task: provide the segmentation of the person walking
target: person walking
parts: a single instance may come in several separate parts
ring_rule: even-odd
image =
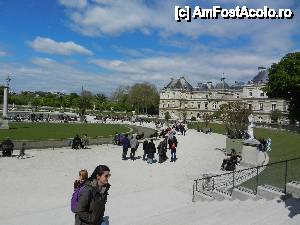
[[[154,145],[153,140],[152,138],[148,144],[147,155],[147,162],[148,164],[152,164],[155,156],[156,150],[155,143]]]
[[[75,225],[107,225],[103,218],[105,210],[105,206],[107,201],[108,191],[111,186],[108,181],[111,175],[110,170],[106,165],[98,165],[89,179],[85,182],[83,191],[80,193],[75,213]]]
[[[135,153],[138,148],[139,144],[139,143],[135,136],[132,136],[131,140],[130,141],[131,151],[130,156],[131,160],[133,160],[134,162],[135,158]]]
[[[167,144],[167,140],[165,138],[164,140],[160,142],[157,148],[158,150],[159,159],[159,163],[163,163],[166,159]]]
[[[176,147],[177,147],[175,143],[176,142],[172,142],[171,149],[171,162],[175,162],[176,160]]]
[[[143,152],[144,150],[143,157],[144,162],[147,158],[148,150],[148,142],[146,138],[143,143]]]
[[[82,139],[82,148],[87,148],[87,147],[89,143],[88,137],[86,133]]]
[[[18,160],[21,156],[21,159],[24,159],[25,153],[26,144],[24,141],[22,144],[22,147],[21,147],[19,155],[17,156]]]
[[[168,142],[169,148],[171,151],[171,162],[175,162],[176,160],[176,150],[178,143],[177,139],[175,135],[174,134],[170,140],[170,136],[169,135]]]
[[[125,134],[124,138],[122,139],[123,151],[122,156],[122,160],[126,160],[127,158],[128,147],[129,149],[130,147],[130,140],[128,138],[128,134]]]

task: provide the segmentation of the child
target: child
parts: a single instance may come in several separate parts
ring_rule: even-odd
[[[173,142],[171,145],[171,149],[170,147],[171,151],[171,162],[175,162],[176,160],[176,143]]]
[[[25,149],[26,143],[24,143],[26,142],[22,143],[22,147],[21,147],[19,155],[17,156],[18,160],[21,156],[21,159],[24,159],[25,153]]]
[[[88,178],[88,173],[86,169],[82,169],[84,170],[80,170],[79,173],[79,178],[75,180],[74,185],[74,190],[79,188],[82,187],[85,182]]]
[[[77,206],[80,194],[83,191],[84,187],[85,189],[84,184],[88,178],[88,174],[87,170],[84,169],[79,171],[79,178],[74,181],[74,191],[72,195],[71,202],[71,211],[76,214]]]

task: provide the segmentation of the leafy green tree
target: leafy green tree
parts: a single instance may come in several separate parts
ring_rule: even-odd
[[[170,119],[171,119],[170,113],[168,111],[164,113],[165,122],[168,124]]]
[[[282,117],[282,112],[280,110],[276,109],[277,110],[272,111],[270,115],[271,121],[275,123],[277,123]]]
[[[203,118],[205,125],[206,129],[207,128],[212,118],[210,114],[206,113],[203,114]]]
[[[96,94],[93,98],[93,103],[96,107],[97,110],[103,111],[105,108],[105,102],[107,102],[107,97],[103,94],[100,93]]]
[[[300,121],[300,100],[299,102],[300,96],[300,52],[296,52],[294,53],[290,53],[283,57],[279,63],[274,63],[269,70],[269,80],[265,90],[268,96],[272,98],[281,98],[285,99],[289,101],[289,117],[292,122],[296,120]]]
[[[229,102],[228,104],[224,104],[220,106],[219,113],[220,117],[222,120],[225,126],[225,128],[229,137],[234,138],[240,139],[244,136],[245,132],[247,129],[249,122],[248,118],[251,113],[251,111],[246,103],[240,102]]]
[[[79,106],[80,114],[82,117],[86,114],[86,110],[92,107],[92,93],[89,91],[82,91],[79,101]]]
[[[137,113],[147,113],[145,114],[152,113],[150,114],[158,113],[159,103],[159,95],[157,90],[155,86],[148,83],[140,83],[133,85],[130,89],[128,95],[128,101],[130,105],[132,105]]]

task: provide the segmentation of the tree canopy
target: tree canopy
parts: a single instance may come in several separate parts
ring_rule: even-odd
[[[296,52],[294,53],[290,53],[285,56],[281,59],[279,63],[274,63],[269,70],[269,81],[265,89],[269,97],[274,98],[282,98],[289,101],[289,116],[292,122],[296,120],[300,121],[300,100],[299,102],[300,96],[300,52]]]
[[[241,139],[244,135],[246,130],[249,123],[248,118],[251,113],[251,111],[247,105],[246,103],[240,102],[229,102],[229,103],[221,105],[219,111],[220,118],[221,118],[225,126],[226,132],[227,130],[227,135],[232,138],[236,138]]]
[[[84,115],[87,110],[95,109],[101,111],[132,111],[134,110],[138,113],[158,114],[159,104],[159,95],[155,86],[148,83],[139,83],[132,86],[120,86],[115,90],[110,98],[102,93],[98,93],[94,94],[87,90],[83,90],[81,94],[73,93],[68,94],[60,93],[54,93],[37,91],[33,92],[28,91],[24,91],[20,93],[9,93],[9,104],[24,105],[31,105],[37,107],[45,106],[61,108],[68,108],[79,109],[80,114]],[[1,102],[3,97],[3,88],[0,87]]]

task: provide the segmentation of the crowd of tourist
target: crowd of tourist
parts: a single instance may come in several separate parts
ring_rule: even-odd
[[[130,159],[134,161],[135,160],[141,157],[135,157],[137,151],[139,146],[139,141],[142,143],[143,157],[141,158],[149,164],[155,163],[156,162],[161,163],[165,162],[168,158],[167,153],[169,149],[170,153],[170,162],[175,162],[177,159],[176,154],[178,142],[176,136],[179,132],[181,135],[185,135],[186,131],[185,126],[180,123],[176,123],[172,126],[161,130],[162,131],[158,134],[157,130],[154,134],[151,134],[149,138],[144,139],[144,133],[130,136],[129,138],[128,134],[120,134],[116,133],[113,142],[114,144],[122,146],[123,151],[122,152],[122,160],[126,160]],[[156,141],[158,136],[161,139],[157,146],[154,142],[155,139]],[[129,149],[130,151],[129,159],[127,156]]]

